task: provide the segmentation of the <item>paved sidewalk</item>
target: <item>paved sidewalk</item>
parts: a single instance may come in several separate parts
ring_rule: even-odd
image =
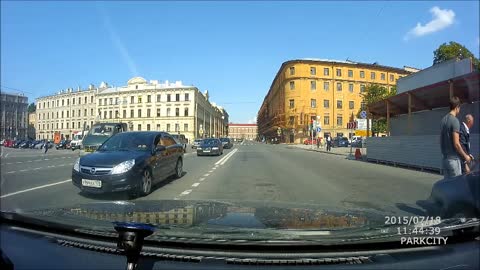
[[[350,147],[339,147],[331,148],[331,151],[326,151],[326,147],[321,147],[317,149],[317,145],[313,145],[313,149],[311,145],[297,144],[291,144],[288,146],[298,148],[309,151],[312,151],[324,153],[337,155],[348,156],[350,155]],[[366,152],[366,148],[360,148],[360,150],[362,154],[362,156],[365,156],[367,151]],[[355,153],[356,147],[352,148],[352,154],[354,155]]]

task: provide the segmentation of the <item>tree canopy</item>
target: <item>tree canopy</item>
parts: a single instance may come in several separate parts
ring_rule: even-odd
[[[433,63],[434,65],[445,61],[458,58],[459,59],[471,58],[474,65],[479,69],[479,60],[464,46],[451,40],[448,44],[446,43],[441,44],[433,53],[434,55]]]
[[[365,92],[361,93],[362,99],[366,106],[373,103],[383,100],[391,96],[396,95],[396,86],[391,87],[391,89],[377,84],[370,84],[365,87]],[[371,129],[373,134],[384,133],[386,132],[386,118],[382,118],[378,119],[372,119],[372,125]],[[363,108],[360,108],[357,114],[358,119],[360,117],[360,113]]]
[[[28,113],[31,113],[36,111],[36,107],[35,103],[30,103],[28,107]]]

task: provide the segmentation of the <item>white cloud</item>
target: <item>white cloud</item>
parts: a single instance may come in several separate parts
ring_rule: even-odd
[[[446,28],[454,23],[455,18],[455,14],[453,10],[445,9],[441,9],[435,6],[430,9],[430,13],[432,13],[432,20],[427,23],[423,26],[420,22],[406,34],[405,39],[406,41],[411,37],[419,37],[433,33],[437,32]]]
[[[256,124],[257,122],[257,117],[256,116],[252,119],[248,120],[248,124]]]

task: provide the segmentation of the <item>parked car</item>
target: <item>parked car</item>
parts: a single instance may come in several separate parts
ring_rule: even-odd
[[[0,142],[0,145],[3,146],[5,141],[3,138]]]
[[[136,132],[124,132],[118,133],[107,139],[97,150],[90,154],[78,158],[74,164],[72,171],[72,183],[83,192],[97,194],[123,191],[134,197],[147,195],[151,192],[154,185],[167,178],[173,175],[177,178],[183,177],[183,149],[168,133],[151,131],[140,131]]]
[[[30,148],[30,145],[34,142],[32,141],[26,141],[22,142],[19,146],[19,148],[26,149]]]
[[[195,149],[201,144],[202,140],[200,139],[196,139],[192,144],[191,148],[194,149]]]
[[[219,139],[215,138],[208,138],[210,139],[206,139],[202,140],[201,144],[197,147],[197,156],[208,155],[216,155],[218,156],[223,154],[223,147],[222,143]]]
[[[20,145],[26,141],[24,140],[17,140],[16,142],[15,140],[14,148],[20,148]]]
[[[45,144],[45,140],[40,140],[36,145],[35,143],[34,149],[42,149],[44,144]]]
[[[317,139],[315,138],[314,137],[313,141],[312,140],[311,138],[304,140],[304,144],[307,145],[311,145],[312,143],[313,142],[314,145],[318,144],[317,143]]]
[[[229,149],[233,147],[233,143],[231,139],[229,138],[220,138],[220,140],[222,143],[223,148],[225,149]]]
[[[70,140],[62,140],[55,146],[57,150],[62,149],[67,149],[67,144],[71,143],[70,142]]]
[[[348,147],[349,145],[348,138],[344,137],[336,137],[334,138],[333,139],[333,147]]]
[[[7,139],[6,141],[5,139],[3,146],[5,147],[9,147],[9,148],[13,147],[14,141],[12,140]]]

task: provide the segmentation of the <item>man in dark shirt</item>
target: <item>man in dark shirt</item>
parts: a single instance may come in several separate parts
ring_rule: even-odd
[[[442,156],[443,154],[442,164],[444,176],[447,178],[454,177],[462,174],[461,158],[467,163],[471,162],[471,157],[463,150],[459,140],[460,126],[457,116],[460,112],[460,107],[461,103],[459,97],[452,97],[450,100],[450,112],[441,119],[441,128],[440,141]]]
[[[470,156],[473,161],[473,156],[471,155],[470,148],[470,130],[473,126],[474,122],[474,118],[471,114],[467,114],[464,119],[462,124],[460,126],[460,136],[459,140],[463,150],[464,150],[466,154]],[[464,159],[463,161],[462,168],[462,173],[466,173],[470,172],[470,168],[468,163],[466,163]]]

